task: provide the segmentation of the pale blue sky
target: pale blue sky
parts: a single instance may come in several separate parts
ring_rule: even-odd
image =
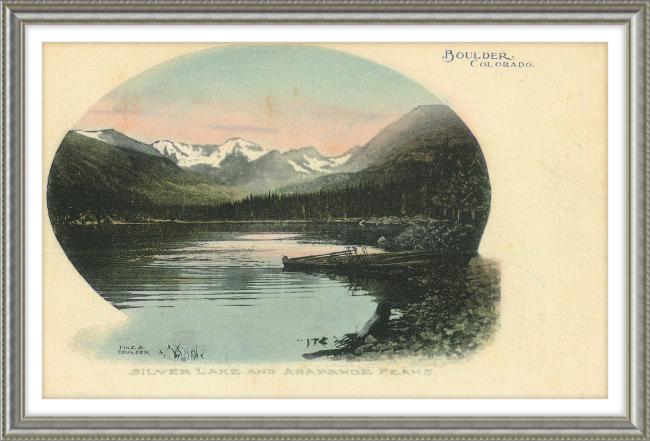
[[[124,83],[106,96],[92,108],[80,123],[81,129],[103,129],[108,124],[128,135],[147,142],[163,139],[195,143],[221,143],[229,138],[239,136],[273,149],[285,150],[307,145],[314,145],[325,153],[338,154],[358,144],[364,144],[382,127],[420,105],[442,103],[433,94],[406,76],[371,61],[335,50],[307,45],[236,45],[202,51],[177,58],[159,65]]]

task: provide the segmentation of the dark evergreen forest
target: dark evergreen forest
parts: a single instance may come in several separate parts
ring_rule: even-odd
[[[313,193],[284,195],[276,193],[261,196],[252,195],[240,201],[225,203],[204,210],[203,216],[211,219],[244,221],[265,220],[300,220],[329,221],[335,219],[381,217],[393,216],[404,217],[422,216],[437,219],[453,220],[462,223],[475,221],[477,217],[487,216],[487,208],[477,207],[470,203],[466,207],[460,207],[456,204],[444,204],[445,200],[453,196],[449,191],[430,192],[430,186],[418,180],[413,181],[391,181],[383,184],[371,183],[350,184],[341,189],[321,190]]]

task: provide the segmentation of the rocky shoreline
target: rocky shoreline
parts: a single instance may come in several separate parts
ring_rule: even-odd
[[[389,306],[392,311],[390,320],[359,340],[358,335],[353,332],[337,340],[336,351],[324,355],[337,360],[382,360],[405,356],[445,361],[467,358],[490,343],[499,326],[500,296],[500,270],[498,262],[478,256],[471,260],[467,266],[454,272],[421,271],[401,280],[395,280],[394,284],[381,292],[378,300],[380,308]]]

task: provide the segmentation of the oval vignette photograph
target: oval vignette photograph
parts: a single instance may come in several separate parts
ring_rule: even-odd
[[[131,362],[169,366],[287,363],[340,362],[378,360],[430,360],[437,365],[463,362],[482,353],[500,329],[501,264],[477,252],[490,217],[491,187],[489,171],[479,141],[457,113],[440,97],[400,72],[338,50],[303,44],[238,44],[195,52],[167,61],[123,82],[93,105],[61,140],[47,177],[47,213],[58,242],[75,269],[102,299],[125,316],[119,326],[95,326],[74,336],[74,349],[96,360],[118,361],[127,356]]]

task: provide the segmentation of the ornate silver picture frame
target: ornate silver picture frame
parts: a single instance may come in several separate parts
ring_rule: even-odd
[[[647,438],[650,421],[649,380],[650,359],[648,305],[648,215],[650,167],[649,129],[650,3],[627,1],[577,2],[409,2],[357,1],[346,2],[184,1],[105,1],[87,2],[46,0],[3,2],[2,15],[2,154],[3,199],[2,432],[2,438],[43,439],[151,438],[156,439],[392,439],[545,438],[562,439]],[[192,25],[298,25],[464,25],[617,25],[625,27],[625,150],[625,208],[625,285],[619,288],[625,295],[625,416],[591,415],[554,417],[538,416],[483,417],[475,415],[444,417],[433,414],[425,416],[366,416],[334,417],[323,414],[309,417],[260,415],[240,417],[214,415],[209,417],[169,416],[142,417],[132,416],[30,416],[26,414],[26,327],[25,280],[31,276],[25,272],[26,265],[25,190],[25,158],[29,154],[25,146],[25,114],[36,110],[28,108],[25,99],[26,26],[84,24],[141,26],[173,24]]]

